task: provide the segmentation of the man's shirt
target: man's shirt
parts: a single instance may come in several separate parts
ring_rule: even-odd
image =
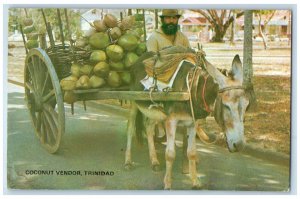
[[[177,46],[190,47],[190,44],[187,38],[182,32],[178,31],[177,32],[175,35],[174,41],[172,41],[172,40],[168,35],[164,34],[161,28],[158,28],[160,29],[154,31],[147,41],[147,50],[150,51],[157,52],[161,50],[166,47],[171,46]]]

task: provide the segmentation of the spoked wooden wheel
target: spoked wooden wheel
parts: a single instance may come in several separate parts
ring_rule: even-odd
[[[54,67],[49,57],[44,50],[37,48],[29,51],[25,61],[24,79],[25,91],[25,95],[27,104],[35,131],[35,132],[41,143],[50,153],[55,153],[59,148],[62,136],[65,130],[65,113],[64,109],[63,96],[57,75]]]

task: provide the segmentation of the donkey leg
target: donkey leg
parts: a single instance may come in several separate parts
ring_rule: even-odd
[[[155,121],[148,118],[146,122],[146,130],[148,145],[150,161],[151,161],[151,166],[153,171],[159,171],[160,169],[160,165],[158,160],[157,157],[154,141],[154,137],[155,123],[156,125]]]
[[[189,172],[192,183],[193,189],[199,189],[201,186],[201,184],[197,176],[197,172],[196,163],[197,159],[196,142],[196,134],[194,126],[193,125],[189,127],[188,128],[188,143],[187,154],[189,161]]]
[[[135,133],[135,121],[138,109],[135,103],[133,102],[131,105],[130,113],[128,121],[127,132],[127,145],[125,155],[125,169],[132,169],[133,165],[131,158],[131,150],[132,138]]]
[[[175,136],[177,124],[177,120],[173,119],[168,119],[165,123],[166,127],[167,143],[165,155],[166,163],[166,171],[164,179],[164,189],[171,189],[172,179],[172,169],[173,163],[175,159],[176,154],[175,149]]]

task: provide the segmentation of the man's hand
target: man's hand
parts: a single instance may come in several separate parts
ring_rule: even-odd
[[[202,49],[198,49],[196,53],[197,57],[205,57],[206,55],[205,51]]]

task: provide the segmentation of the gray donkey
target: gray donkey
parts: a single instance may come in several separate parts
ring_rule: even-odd
[[[249,103],[244,87],[242,86],[243,78],[243,73],[242,64],[238,55],[233,58],[232,68],[228,76],[223,75],[220,71],[203,58],[203,63],[206,67],[205,71],[188,62],[184,62],[178,73],[173,84],[172,91],[182,91],[191,93],[192,102],[169,101],[163,102],[163,107],[155,107],[149,108],[152,103],[151,101],[136,101],[132,102],[128,124],[127,135],[127,147],[125,157],[125,168],[132,168],[131,151],[132,138],[134,134],[141,140],[142,136],[141,124],[144,124],[148,141],[149,153],[152,166],[154,170],[159,166],[154,143],[154,133],[155,125],[159,122],[164,121],[167,139],[165,155],[166,163],[166,170],[164,180],[164,189],[171,189],[172,179],[172,166],[176,155],[175,148],[175,133],[178,124],[187,127],[188,139],[187,155],[189,162],[189,172],[193,188],[201,188],[201,183],[197,177],[196,160],[197,153],[195,140],[197,131],[201,131],[201,127],[195,124],[195,120],[207,117],[210,111],[214,112],[215,119],[225,133],[228,148],[230,152],[240,151],[243,147],[245,143],[244,138],[244,117],[246,109]],[[132,66],[132,71],[133,83],[131,87],[132,90],[142,90],[144,89],[140,82],[146,75],[142,60],[155,55],[151,52],[144,54],[136,64]],[[194,79],[186,82],[187,76],[193,76]]]

